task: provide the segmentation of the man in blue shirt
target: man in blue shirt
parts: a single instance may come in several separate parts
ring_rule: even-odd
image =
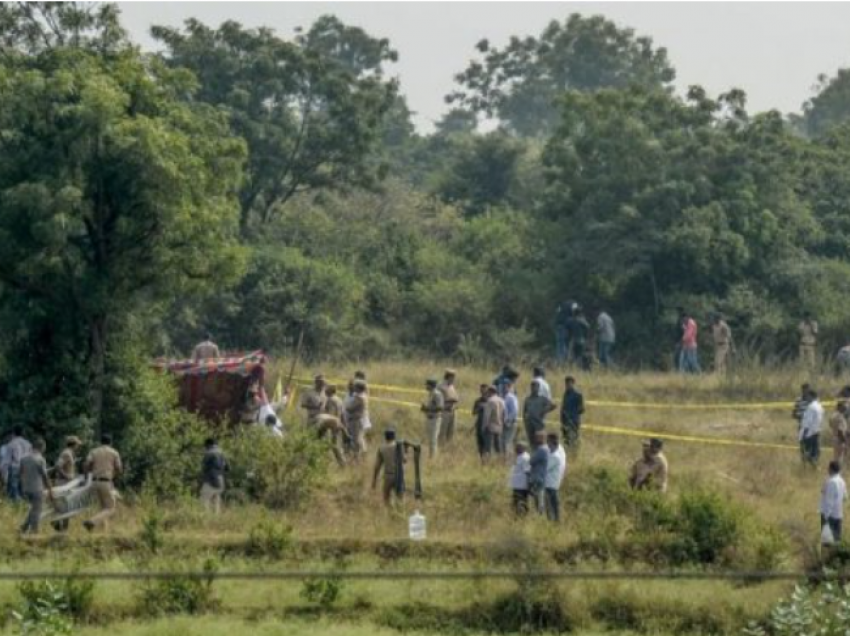
[[[535,505],[539,514],[544,514],[545,510],[545,505],[544,500],[546,476],[548,468],[549,458],[549,450],[546,443],[546,431],[540,431],[535,434],[534,443],[535,447],[530,460],[530,469],[528,481],[531,498]]]
[[[514,441],[517,429],[519,413],[519,404],[515,389],[515,385],[511,383],[507,387],[507,391],[504,398],[505,406],[505,417],[502,444],[502,454],[505,455],[508,449],[513,448]]]
[[[561,421],[565,445],[570,448],[577,449],[579,445],[581,418],[585,410],[583,396],[576,388],[576,382],[575,378],[568,375],[565,379],[566,388],[561,409]]]

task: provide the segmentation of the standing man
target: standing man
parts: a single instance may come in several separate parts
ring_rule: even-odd
[[[516,384],[520,375],[511,365],[505,365],[499,375],[494,379],[493,384],[495,387],[499,396],[503,397],[506,393],[506,387],[510,384]]]
[[[566,455],[560,444],[557,433],[549,433],[547,437],[547,447],[549,451],[545,481],[545,492],[546,514],[548,519],[556,523],[560,521],[560,498],[559,493],[566,469]]]
[[[728,359],[733,346],[732,334],[730,328],[724,319],[722,313],[717,313],[713,316],[712,325],[712,334],[715,352],[714,368],[715,374],[726,375]]]
[[[484,429],[484,407],[488,398],[487,390],[489,385],[481,384],[479,388],[479,396],[474,403],[472,409],[472,415],[475,419],[474,430],[476,438],[476,443],[479,456],[483,461],[484,455],[485,442]]]
[[[67,436],[65,448],[60,454],[54,467],[55,483],[58,487],[69,483],[75,479],[77,475],[76,460],[76,452],[82,444],[81,440],[75,436]],[[67,531],[69,524],[69,519],[64,519],[54,523],[54,528],[58,531]]]
[[[220,358],[220,351],[218,345],[214,342],[213,342],[211,334],[207,332],[203,341],[194,347],[192,359],[197,362],[207,359]]]
[[[516,436],[519,416],[519,404],[514,385],[510,384],[508,387],[507,393],[504,399],[505,410],[504,423],[504,429],[501,442],[502,455],[506,455],[509,448],[513,447]]]
[[[550,454],[546,442],[546,432],[542,430],[536,433],[534,437],[533,444],[534,449],[530,459],[530,467],[528,481],[530,496],[538,514],[544,514],[545,507],[544,502],[546,478]]]
[[[333,384],[328,384],[325,389],[327,399],[324,411],[317,428],[319,438],[329,438],[332,452],[336,461],[339,466],[344,466],[345,462],[343,441],[348,439],[348,431],[344,424],[345,418],[345,407],[343,401],[337,394],[337,387]]]
[[[635,462],[631,469],[629,480],[630,487],[635,490],[641,490],[646,489],[666,493],[668,481],[668,463],[662,452],[663,445],[661,440],[655,438],[643,442],[643,448],[642,457]]]
[[[533,446],[537,433],[545,430],[545,419],[548,414],[557,408],[557,405],[550,399],[540,395],[540,384],[537,380],[531,382],[531,393],[525,400],[523,406],[523,416],[526,433],[530,445]]]
[[[848,446],[848,423],[846,418],[847,408],[847,401],[839,401],[836,406],[836,410],[831,416],[829,422],[833,440],[833,460],[839,462],[842,466],[844,465]]]
[[[610,366],[612,361],[611,355],[614,347],[616,338],[615,325],[614,321],[606,311],[602,310],[598,315],[597,320],[597,330],[598,358],[601,365],[606,368]]]
[[[378,448],[372,483],[373,490],[377,488],[378,479],[383,469],[382,496],[385,507],[391,507],[393,502],[392,495],[396,492],[396,497],[400,499],[400,495],[396,491],[396,486],[398,474],[398,455],[395,429],[386,429],[384,436],[386,441]]]
[[[200,500],[208,512],[212,511],[216,515],[220,514],[222,497],[225,487],[225,473],[230,469],[225,456],[218,446],[215,438],[208,438],[205,442],[205,452],[202,460]]]
[[[570,307],[570,303],[563,302],[558,305],[555,316],[555,324],[556,346],[555,357],[558,364],[562,365],[567,361],[570,347],[568,331],[568,322],[572,315]]]
[[[538,366],[533,369],[533,381],[537,381],[539,386],[539,394],[550,399],[552,398],[551,388],[545,378],[545,372],[544,367]]]
[[[841,475],[841,465],[834,460],[829,463],[828,476],[823,486],[819,508],[821,519],[821,529],[828,524],[832,535],[833,542],[841,541],[844,502],[848,499],[846,485]]]
[[[697,342],[698,326],[696,322],[688,313],[684,313],[683,318],[683,330],[681,344],[680,373],[697,374],[701,372],[698,357],[698,346]]]
[[[300,403],[301,408],[306,412],[308,427],[314,427],[318,425],[320,417],[324,411],[327,399],[325,391],[326,383],[324,376],[318,373],[314,378],[314,384],[312,389],[305,391],[302,395]]]
[[[806,367],[810,369],[814,368],[816,361],[816,348],[818,332],[818,323],[813,318],[811,312],[806,312],[802,321],[798,324],[799,342],[799,352],[801,363]]]
[[[438,444],[442,420],[442,415],[444,408],[444,400],[442,392],[438,388],[438,384],[436,379],[430,378],[426,380],[426,388],[427,392],[425,400],[419,409],[425,414],[425,436],[428,441],[429,453],[429,457],[433,459],[437,456],[438,450]]]
[[[580,443],[580,435],[581,419],[585,409],[583,397],[582,393],[576,388],[576,379],[572,376],[565,377],[565,391],[561,409],[560,418],[565,445],[570,448],[577,449]]]
[[[37,534],[39,530],[40,519],[42,514],[44,491],[47,490],[49,499],[53,500],[52,487],[47,472],[46,462],[43,456],[46,446],[44,439],[38,438],[29,454],[22,459],[20,465],[20,480],[22,493],[30,507],[26,518],[20,529],[21,534]]]
[[[798,433],[802,426],[803,415],[810,402],[810,396],[811,386],[808,382],[801,385],[801,390],[800,395],[794,403],[792,414],[793,419],[798,423]]]
[[[7,493],[10,501],[15,502],[20,501],[22,497],[21,492],[21,478],[20,473],[22,459],[32,452],[32,446],[30,442],[23,437],[23,429],[20,425],[16,425],[13,429],[12,438],[7,444],[7,460],[8,464],[7,475]]]
[[[85,463],[85,472],[91,476],[92,482],[92,487],[100,505],[100,511],[91,518],[84,522],[84,527],[90,531],[101,525],[106,525],[107,521],[115,514],[116,502],[114,491],[114,480],[123,473],[123,467],[119,453],[112,446],[112,437],[108,433],[101,436],[101,445],[90,452]]]
[[[367,387],[365,381],[358,379],[353,382],[352,389],[352,394],[345,405],[346,421],[348,428],[353,458],[355,461],[359,461],[361,457],[366,451],[365,428],[368,415],[368,406]]]
[[[442,416],[442,421],[440,431],[440,442],[443,444],[448,444],[452,442],[455,430],[456,416],[455,410],[459,401],[459,395],[455,387],[456,373],[455,369],[446,369],[444,373],[444,377],[443,381],[438,388],[443,397],[444,406]]]
[[[818,398],[818,393],[813,389],[809,389],[809,403],[803,415],[799,436],[801,455],[804,462],[813,466],[817,465],[820,454],[820,435],[824,414],[824,410]]]
[[[588,370],[589,366],[589,362],[586,352],[587,337],[590,329],[590,325],[585,318],[581,307],[577,307],[574,312],[568,323],[568,336],[572,343],[572,354],[571,361],[580,365],[583,370]]]
[[[505,403],[493,385],[487,388],[487,399],[483,407],[484,457],[488,458],[492,455],[501,453],[501,442],[504,429],[505,419]]]

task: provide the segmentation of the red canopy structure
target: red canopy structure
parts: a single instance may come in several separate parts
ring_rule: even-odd
[[[157,359],[154,364],[155,368],[173,375],[179,383],[179,401],[181,406],[208,419],[218,421],[226,420],[232,423],[238,423],[246,412],[252,408],[249,392],[252,388],[259,390],[261,401],[266,401],[264,385],[267,358],[263,351],[258,350],[249,354],[199,360],[175,360]]]

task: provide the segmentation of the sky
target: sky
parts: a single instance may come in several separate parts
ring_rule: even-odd
[[[850,3],[772,2],[335,2],[120,2],[124,23],[135,41],[147,49],[157,48],[148,31],[153,24],[178,26],[189,16],[215,26],[230,18],[250,27],[269,26],[288,39],[297,26],[307,27],[320,15],[332,13],[348,24],[359,26],[375,37],[387,37],[399,54],[399,62],[388,67],[389,75],[398,77],[419,130],[428,133],[447,108],[443,98],[454,88],[453,76],[464,69],[475,56],[475,44],[484,37],[499,47],[512,36],[538,35],[551,20],[564,20],[570,13],[599,14],[652,38],[657,46],[664,46],[677,72],[676,88],[682,92],[691,84],[701,84],[713,95],[736,87],[746,91],[751,112],[776,108],[784,113],[796,112],[811,95],[819,74],[833,75],[839,68],[850,66]]]

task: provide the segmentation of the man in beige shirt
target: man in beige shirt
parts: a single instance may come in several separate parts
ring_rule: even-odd
[[[715,373],[722,375],[726,374],[728,359],[733,346],[731,330],[721,314],[718,313],[714,315],[712,322],[712,332],[715,354],[714,369]]]
[[[101,525],[105,525],[108,519],[114,515],[116,504],[113,480],[123,473],[123,467],[119,453],[111,446],[112,442],[111,434],[104,434],[101,438],[101,445],[90,452],[85,463],[85,472],[91,476],[93,490],[98,500],[101,510],[91,518],[84,522],[84,527],[90,531]]]
[[[643,456],[633,464],[629,479],[629,484],[632,489],[639,490],[645,489],[654,490],[664,493],[667,491],[668,473],[668,463],[662,451],[663,445],[662,441],[658,439],[651,439],[643,443]]]
[[[396,492],[396,485],[398,474],[398,454],[396,436],[394,429],[387,429],[385,432],[385,442],[378,450],[373,475],[372,485],[373,489],[377,489],[378,480],[383,470],[382,495],[384,505],[388,507],[392,505],[393,499],[393,493]],[[400,498],[398,494],[396,498]]]
[[[834,460],[844,465],[847,452],[848,440],[847,402],[843,401],[839,401],[836,406],[836,410],[830,417],[829,423],[833,440]]]
[[[318,425],[320,417],[324,412],[327,401],[327,397],[325,392],[326,384],[325,377],[321,374],[314,376],[314,384],[313,388],[306,391],[302,394],[300,405],[305,411],[307,415],[307,425],[313,427]]]
[[[195,346],[193,353],[193,360],[197,362],[203,360],[217,358],[221,357],[219,348],[215,342],[213,342],[211,334],[207,333],[204,341]]]
[[[75,436],[70,436],[66,438],[66,446],[60,454],[54,468],[54,483],[58,486],[67,484],[75,479],[77,474],[76,465],[76,452],[82,444],[81,440]],[[67,531],[69,524],[69,519],[64,519],[54,523],[54,528],[58,531]]]
[[[444,375],[444,379],[438,387],[443,397],[444,405],[440,434],[440,443],[447,444],[451,442],[453,438],[455,429],[456,417],[455,411],[459,400],[459,395],[455,387],[456,373],[454,369],[446,369]]]
[[[428,441],[429,453],[430,458],[436,457],[438,450],[438,443],[442,422],[442,418],[444,406],[444,400],[442,392],[438,388],[438,384],[436,379],[428,379],[426,382],[426,388],[427,392],[425,400],[421,406],[421,410],[425,415],[425,436]]]
[[[798,326],[798,331],[800,338],[799,343],[799,351],[800,359],[803,365],[811,369],[815,366],[816,360],[816,349],[818,330],[818,323],[813,318],[810,312],[806,312],[803,319]]]
[[[365,425],[368,414],[368,405],[367,386],[364,380],[355,380],[352,384],[352,394],[345,402],[345,419],[350,439],[350,445],[353,459],[358,462],[362,454],[366,452]]]

